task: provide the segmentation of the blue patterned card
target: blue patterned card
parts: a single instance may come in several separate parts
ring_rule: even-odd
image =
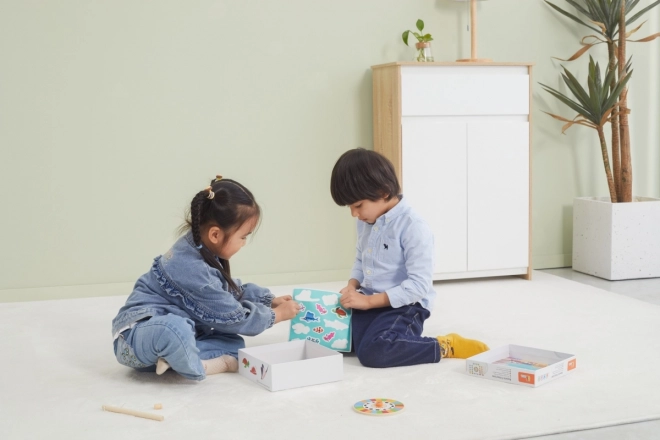
[[[351,336],[351,318],[352,310],[342,308],[339,302],[340,294],[336,292],[325,291],[312,289],[293,289],[293,299],[302,305],[302,309],[291,321],[289,340],[306,339],[331,349],[341,352],[350,352],[352,343]]]

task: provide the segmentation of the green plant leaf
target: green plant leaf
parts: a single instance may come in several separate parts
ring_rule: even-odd
[[[606,17],[603,16],[597,0],[584,0],[588,8],[592,20],[602,23],[606,22]]]
[[[403,32],[402,37],[403,41],[407,46],[408,44],[408,39],[410,31],[406,30],[408,31]]]
[[[626,15],[634,9],[639,2],[641,0],[626,0]]]
[[[588,94],[581,85],[578,80],[571,72],[564,68],[564,73],[562,76],[564,79],[564,81],[573,94],[580,102],[583,107],[588,105],[590,99]]]
[[[575,104],[580,106],[583,109],[580,113],[584,116],[592,117],[592,112],[590,106],[590,98],[587,94],[586,98],[579,96],[586,93],[582,87],[579,83],[571,83],[565,75],[561,75],[567,85],[570,83],[569,88],[577,100],[572,100]],[[576,89],[577,93],[572,90]]]
[[[607,7],[607,11],[608,19],[607,18],[608,23],[612,23],[615,19],[616,13],[616,2],[620,3],[620,1],[621,0],[609,0],[610,2],[610,7]],[[620,4],[619,5],[619,10],[620,8]]]
[[[428,42],[433,40],[432,36],[430,35],[432,34],[426,34],[422,37],[424,42]]]
[[[611,2],[611,0],[600,0],[596,5],[600,10],[601,15],[603,18],[604,22],[609,22],[612,10],[608,7]]]
[[[588,113],[586,110],[577,103],[572,100],[554,89],[550,87],[540,83],[541,85],[546,91],[554,96],[566,105],[577,112],[582,116],[590,120],[591,118],[587,117]]]
[[[416,26],[417,28],[420,32],[423,31],[424,27],[424,22],[420,19],[418,19],[416,23]]]
[[[610,94],[616,86],[616,75],[618,71],[618,64],[616,64],[611,68],[608,67],[605,79],[604,80],[604,87],[611,86]],[[606,92],[603,97],[603,102],[602,100],[601,105],[605,105],[604,104],[608,97]]]
[[[624,77],[620,79],[617,85],[609,97],[603,105],[603,108],[608,109],[615,105],[617,101],[618,102],[620,95],[625,87],[630,78],[632,74],[632,71],[626,73]]]
[[[590,16],[588,11],[583,8],[580,4],[573,0],[566,0],[566,1],[578,10],[578,11],[587,16]]]
[[[602,35],[602,31],[592,26],[587,24],[581,20],[577,17],[565,11],[559,7],[550,2],[546,0],[544,0],[548,5],[563,15],[575,21],[580,24],[597,32]],[[586,12],[585,15],[589,15]]]
[[[632,54],[628,60],[628,61],[624,67],[624,71],[629,72],[632,66]]]
[[[642,16],[645,13],[649,10],[660,4],[660,0],[655,1],[655,2],[643,9],[625,22],[628,24],[632,23]]]
[[[594,63],[593,59],[594,58],[590,57],[589,71],[589,75],[587,79],[590,98],[589,105],[588,107],[597,121],[600,121],[602,115],[600,111],[600,102],[601,102],[597,79],[599,79],[599,74],[598,65]]]

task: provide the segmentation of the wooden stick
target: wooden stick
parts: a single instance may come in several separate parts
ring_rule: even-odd
[[[471,11],[470,15],[471,23],[471,59],[477,59],[477,16],[476,18],[477,13],[476,0],[471,0]]]
[[[153,414],[146,412],[140,411],[124,408],[107,405],[102,405],[102,409],[106,411],[124,414],[153,420],[160,421],[164,421],[164,416],[160,415]]]

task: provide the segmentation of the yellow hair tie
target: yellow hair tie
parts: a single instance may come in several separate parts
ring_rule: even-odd
[[[222,179],[222,175],[216,175],[215,183],[216,182],[217,182],[221,180]]]

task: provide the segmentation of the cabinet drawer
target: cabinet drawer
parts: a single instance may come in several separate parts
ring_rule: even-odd
[[[530,106],[529,75],[528,68],[519,66],[501,66],[485,67],[481,66],[423,67],[406,66],[401,69],[401,98],[402,116],[461,116],[484,115],[528,115]]]

